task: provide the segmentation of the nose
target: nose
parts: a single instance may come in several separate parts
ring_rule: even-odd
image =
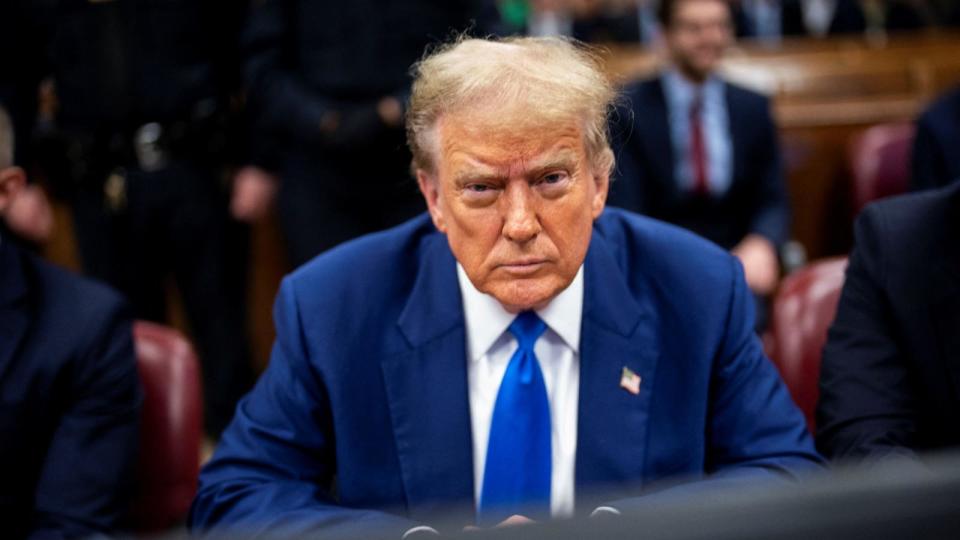
[[[509,240],[520,243],[525,243],[535,238],[542,229],[533,200],[535,196],[531,187],[526,181],[516,181],[509,184],[501,200],[504,219],[503,236]]]

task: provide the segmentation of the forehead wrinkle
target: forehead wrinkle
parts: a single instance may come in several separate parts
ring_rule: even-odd
[[[454,176],[458,178],[465,176],[493,176],[522,174],[552,166],[571,165],[579,167],[581,161],[587,158],[583,127],[575,119],[568,122],[552,122],[511,130],[512,125],[501,115],[487,119],[479,118],[462,112],[458,114],[445,115],[438,120],[436,130],[439,140],[439,157],[454,169]]]
[[[564,146],[556,149],[556,152],[552,153],[553,148],[549,149],[530,161],[529,166],[531,170],[536,170],[568,165],[576,165],[579,160],[575,150]]]

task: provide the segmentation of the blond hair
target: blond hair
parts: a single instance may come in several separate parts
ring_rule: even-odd
[[[584,122],[584,141],[587,154],[596,172],[609,175],[614,163],[607,130],[608,116],[613,107],[616,91],[601,69],[597,55],[583,44],[569,39],[517,37],[498,39],[471,39],[462,37],[433,51],[412,67],[414,79],[411,99],[406,118],[407,141],[413,155],[413,167],[432,172],[436,153],[435,134],[437,122],[442,115],[475,107],[482,103],[522,108],[523,118],[509,118],[510,125],[520,122],[535,126],[546,125],[550,122],[579,119]]]

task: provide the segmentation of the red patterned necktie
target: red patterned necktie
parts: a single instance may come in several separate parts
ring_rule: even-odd
[[[693,190],[694,194],[704,196],[709,193],[707,171],[707,157],[701,118],[702,106],[702,97],[698,92],[695,96],[690,109],[690,148],[691,162],[694,180]]]

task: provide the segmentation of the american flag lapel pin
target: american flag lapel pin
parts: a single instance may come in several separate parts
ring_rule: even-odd
[[[620,383],[620,387],[633,395],[638,395],[640,390],[640,385],[642,380],[640,376],[624,365],[622,372]]]

